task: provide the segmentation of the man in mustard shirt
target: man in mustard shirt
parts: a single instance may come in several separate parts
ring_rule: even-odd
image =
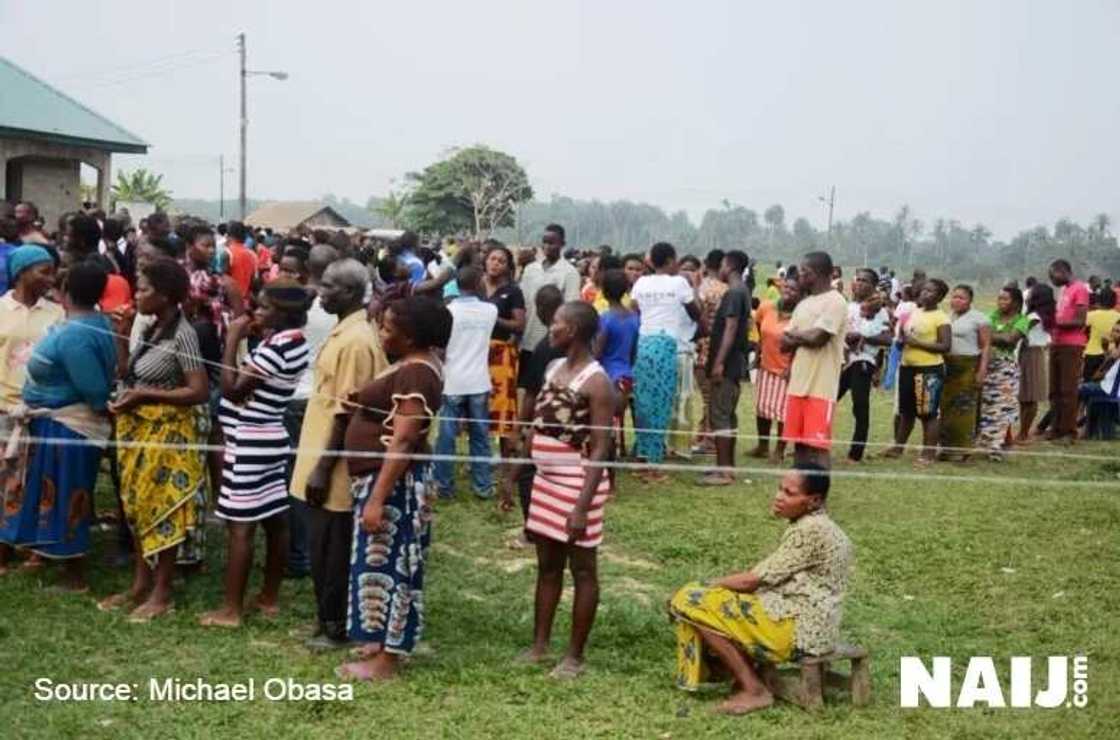
[[[924,281],[918,297],[918,308],[910,316],[899,340],[903,347],[898,383],[899,421],[896,432],[895,446],[883,453],[883,457],[897,457],[901,455],[917,419],[921,420],[923,432],[923,446],[915,464],[923,467],[934,461],[939,435],[939,413],[940,399],[945,379],[944,355],[950,351],[952,339],[950,318],[938,306],[950,290],[945,282],[937,278]]]
[[[365,266],[353,259],[343,259],[328,265],[319,284],[319,298],[323,309],[339,318],[322,346],[313,366],[313,388],[302,425],[299,450],[292,478],[291,495],[307,504],[308,548],[317,605],[317,627],[307,644],[308,649],[317,651],[344,647],[347,641],[346,622],[353,515],[349,476],[344,458],[326,453],[342,449],[346,425],[343,404],[349,394],[360,389],[388,365],[377,334],[366,317],[363,305],[369,276]]]

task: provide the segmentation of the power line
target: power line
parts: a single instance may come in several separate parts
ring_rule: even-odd
[[[164,67],[175,67],[180,61],[185,61],[192,57],[209,56],[216,54],[224,55],[230,51],[229,49],[219,51],[220,47],[214,46],[180,52],[148,60],[135,62],[115,67],[108,67],[95,71],[88,71],[80,74],[57,78],[52,81],[57,83],[76,82],[97,82],[122,76],[127,76],[145,69],[156,69]]]

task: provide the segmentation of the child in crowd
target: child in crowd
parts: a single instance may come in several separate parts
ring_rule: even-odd
[[[617,390],[619,403],[615,416],[618,450],[625,450],[623,423],[624,410],[628,407],[633,387],[633,363],[639,328],[639,316],[627,308],[622,302],[629,285],[624,271],[620,269],[606,270],[601,277],[602,293],[608,303],[608,309],[600,315],[599,330],[593,351]]]
[[[518,424],[516,441],[520,442],[517,456],[528,457],[528,443],[531,438],[531,425],[537,397],[544,384],[545,372],[551,362],[564,356],[562,351],[552,347],[547,334],[535,347],[519,378],[518,385],[525,393],[519,405]],[[511,477],[503,487],[500,496],[500,506],[503,511],[513,510],[512,489],[516,485],[523,517],[527,517],[535,468],[531,465],[513,466]],[[537,314],[546,328],[550,327],[556,313],[563,303],[563,295],[557,286],[545,285],[536,293],[535,304]],[[511,548],[518,549],[527,547],[529,543],[523,532],[520,537],[510,543]]]

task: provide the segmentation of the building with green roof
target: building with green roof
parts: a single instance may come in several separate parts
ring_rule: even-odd
[[[81,206],[80,167],[83,162],[97,170],[97,202],[108,211],[111,180],[111,153],[147,153],[148,144],[135,135],[8,60],[0,56],[0,156],[4,176],[0,183],[0,196],[11,202],[24,200],[34,202],[49,227],[58,216]]]

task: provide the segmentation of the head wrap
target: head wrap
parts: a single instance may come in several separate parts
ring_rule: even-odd
[[[8,284],[13,287],[23,271],[38,264],[55,262],[49,252],[41,246],[25,244],[9,253],[7,260]]]
[[[263,291],[273,305],[285,310],[307,310],[309,302],[309,294],[306,288],[296,281],[289,278],[277,278],[265,284]]]

